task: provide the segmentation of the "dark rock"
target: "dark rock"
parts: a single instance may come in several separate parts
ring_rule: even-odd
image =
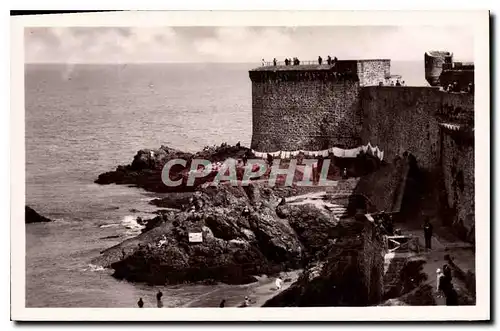
[[[301,243],[287,220],[279,219],[274,210],[264,205],[257,208],[252,204],[243,187],[222,186],[216,187],[207,187],[193,194],[190,207],[183,211],[166,213],[158,216],[147,222],[142,234],[105,251],[91,263],[114,268],[116,278],[158,284],[202,281],[210,279],[227,283],[243,283],[256,281],[253,275],[274,272],[288,268],[298,268],[301,264]],[[203,243],[189,243],[188,236],[190,232],[203,232]],[[249,214],[243,213],[246,208]]]
[[[192,198],[193,198],[194,192],[173,192],[171,193],[167,193],[167,196],[160,198],[151,200],[149,203],[156,206],[166,208],[170,208],[181,209],[182,205],[189,205]]]
[[[52,220],[45,217],[39,214],[34,210],[28,206],[25,206],[25,222],[26,224],[31,223],[37,223],[48,222],[52,222]]]
[[[101,239],[113,239],[121,237],[118,235],[111,235],[109,236],[108,236],[100,238]]]
[[[275,212],[281,217],[287,219],[290,225],[295,231],[303,245],[307,247],[308,252],[313,256],[319,252],[323,251],[333,238],[338,238],[344,234],[338,232],[343,230],[343,227],[337,227],[338,222],[333,216],[333,215],[319,209],[312,205],[289,205],[285,204],[277,207]]]
[[[309,265],[299,279],[287,289],[265,303],[264,307],[276,307],[299,306],[303,307],[320,306],[366,306],[380,302],[383,289],[383,268],[384,264],[382,242],[377,228],[367,221],[345,219],[335,227],[344,229],[337,231],[342,235],[336,241],[329,244],[327,248],[328,254],[325,258]]]
[[[179,165],[173,166],[169,174],[172,180],[182,179],[182,184],[176,187],[169,187],[164,184],[162,180],[162,171],[163,167],[169,160],[176,159],[181,159],[186,160],[188,169],[193,158],[205,159],[214,162],[223,161],[229,158],[233,158],[237,159],[242,158],[244,154],[252,155],[251,150],[244,147],[240,147],[226,145],[219,147],[214,147],[206,148],[202,151],[195,154],[187,153],[178,150],[163,146],[158,149],[145,149],[138,151],[130,165],[121,165],[117,167],[115,171],[107,172],[99,175],[95,183],[104,185],[109,184],[133,185],[154,192],[193,192],[197,186],[213,179],[216,173],[196,180],[194,186],[186,186],[187,176],[189,170]]]

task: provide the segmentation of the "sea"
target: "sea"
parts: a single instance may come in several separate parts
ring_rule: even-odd
[[[100,173],[113,170],[120,164],[129,164],[138,150],[145,148],[157,148],[163,145],[193,152],[208,146],[223,143],[249,145],[251,140],[252,119],[251,83],[247,72],[259,64],[185,63],[181,64],[25,64],[26,204],[56,222],[26,225],[26,307],[134,307],[141,296],[147,306],[156,306],[155,294],[159,289],[164,292],[164,307],[182,307],[219,289],[225,285],[198,285],[152,286],[117,280],[111,276],[112,271],[92,265],[90,261],[103,250],[140,233],[140,227],[135,220],[139,216],[144,218],[153,217],[156,209],[148,201],[161,196],[135,187],[115,185],[98,185],[94,183]],[[426,86],[423,62],[392,62],[392,73],[402,75],[406,85]]]

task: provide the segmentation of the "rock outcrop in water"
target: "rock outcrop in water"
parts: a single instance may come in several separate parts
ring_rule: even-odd
[[[34,210],[30,207],[29,206],[25,206],[25,223],[27,224],[31,223],[35,223],[52,222],[52,220],[45,217],[41,215]]]
[[[196,186],[200,185],[207,181],[213,179],[209,176],[196,180],[194,186],[186,186],[188,169],[178,165],[172,167],[170,174],[172,180],[183,179],[182,184],[177,187],[168,187],[162,181],[162,171],[164,166],[169,160],[178,159],[186,160],[189,167],[191,159],[204,159],[213,162],[222,162],[229,158],[242,158],[245,154],[250,157],[253,155],[250,149],[244,147],[234,146],[224,144],[218,147],[205,147],[203,151],[194,154],[163,146],[158,149],[144,149],[137,152],[131,164],[118,166],[115,171],[107,172],[99,175],[95,183],[100,184],[124,184],[137,186],[153,192],[171,192],[194,191]]]

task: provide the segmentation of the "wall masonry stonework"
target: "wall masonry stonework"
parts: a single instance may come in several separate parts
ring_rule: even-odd
[[[475,218],[475,185],[474,162],[474,144],[465,144],[456,138],[452,132],[443,132],[442,149],[442,170],[448,206],[452,211],[451,225],[457,230],[462,238],[471,242],[475,242],[475,234],[474,230]]]
[[[363,115],[363,125],[360,134],[363,145],[369,142],[374,146],[379,146],[384,152],[384,159],[388,162],[392,162],[397,155],[402,156],[405,151],[412,153],[417,159],[419,166],[430,169],[439,164],[440,156],[440,133],[437,118],[432,115],[441,107],[441,93],[437,88],[415,87],[367,87],[362,90],[361,103]]]
[[[384,82],[386,78],[390,77],[390,60],[364,60],[362,61],[358,61],[357,66],[358,74],[361,86],[378,86],[380,82]]]
[[[359,138],[358,131],[361,124],[360,109],[360,90],[358,82],[310,80],[312,81],[254,82],[252,86],[253,131],[251,145],[253,149],[264,152],[272,152],[280,150],[318,150],[336,146],[344,148],[351,148],[359,146]]]
[[[400,87],[378,86],[390,73],[390,60],[368,60],[364,61],[345,61],[337,69],[342,68],[350,74],[344,75],[331,69],[314,66],[310,69],[267,68],[250,72],[252,83],[253,132],[251,146],[255,151],[266,152],[304,150],[321,150],[333,147],[349,149],[370,143],[384,151],[384,161],[391,163],[405,152],[411,153],[415,158],[419,168],[437,175],[442,179],[448,207],[454,210],[453,225],[461,230],[468,238],[473,237],[474,217],[474,150],[473,145],[474,109],[474,96],[466,93],[449,93],[441,91],[438,87]],[[458,139],[443,130],[443,124],[460,125],[468,131],[469,139]],[[460,184],[457,176],[462,176],[464,184]]]
[[[359,132],[361,128],[360,87],[365,86],[377,85],[390,75],[390,60],[347,60],[337,62],[335,66],[284,66],[258,68],[250,72],[252,88],[253,130],[251,147],[261,152],[272,152],[282,150],[295,150],[299,149],[312,150],[325,149],[331,147],[351,148],[359,146]]]

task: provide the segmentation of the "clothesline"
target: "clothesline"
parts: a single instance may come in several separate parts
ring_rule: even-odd
[[[297,156],[301,153],[307,156],[311,156],[316,157],[320,156],[324,157],[328,157],[331,152],[335,157],[348,158],[355,158],[362,150],[365,154],[369,149],[373,156],[377,156],[382,161],[384,156],[384,152],[379,149],[378,146],[374,147],[369,142],[367,145],[358,147],[351,149],[344,149],[333,147],[324,150],[314,151],[301,150],[289,151],[261,152],[253,150],[252,151],[256,157],[261,158],[266,158],[268,154],[269,154],[275,158],[286,159]]]

